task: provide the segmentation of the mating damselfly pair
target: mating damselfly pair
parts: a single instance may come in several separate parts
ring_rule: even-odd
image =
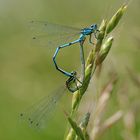
[[[32,27],[36,30],[38,30],[36,35],[34,37],[33,35],[33,40],[37,40],[45,46],[50,47],[54,46],[55,48],[56,46],[56,50],[53,56],[53,61],[56,69],[68,77],[68,78],[65,84],[66,84],[66,88],[61,87],[61,88],[56,90],[50,97],[47,97],[41,100],[38,105],[33,106],[29,111],[20,114],[21,117],[25,117],[29,122],[31,124],[38,126],[43,119],[44,118],[48,118],[48,117],[50,113],[53,109],[57,102],[63,94],[66,89],[67,89],[72,93],[78,90],[82,86],[85,76],[85,67],[84,48],[84,43],[87,38],[88,35],[89,37],[89,43],[94,45],[94,41],[92,41],[92,36],[97,39],[97,32],[99,32],[98,27],[97,29],[97,24],[93,24],[90,26],[86,28],[80,29],[77,28],[60,25],[47,22],[33,21],[31,21],[31,27]],[[80,48],[80,57],[82,66],[82,70],[81,79],[79,79],[78,80],[76,71],[68,72],[62,69],[57,65],[56,58],[60,50],[64,48],[69,47],[75,44],[79,44]],[[58,39],[54,41],[53,39],[51,43],[50,44],[49,36],[55,36],[55,38],[59,37],[63,38],[63,41],[65,38],[65,43],[62,41]],[[74,36],[76,40],[71,40],[70,42],[66,42],[66,40],[71,39],[69,38],[73,36]]]

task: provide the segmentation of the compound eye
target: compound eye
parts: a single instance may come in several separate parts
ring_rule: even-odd
[[[97,29],[95,28],[97,28],[97,24],[93,24],[92,26],[91,24],[91,28]]]

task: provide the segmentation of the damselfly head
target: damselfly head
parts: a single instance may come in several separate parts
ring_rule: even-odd
[[[91,29],[96,30],[97,30],[97,24],[92,24],[91,27]]]
[[[72,71],[71,74],[72,76],[76,76],[77,74],[77,72],[76,71]]]

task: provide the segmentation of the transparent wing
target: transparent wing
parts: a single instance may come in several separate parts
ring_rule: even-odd
[[[73,41],[79,38],[79,34],[75,34],[71,35],[67,34],[69,35],[64,34],[66,35],[56,36],[51,35],[53,36],[43,35],[33,36],[32,40],[32,44],[35,46],[38,45],[36,46],[48,47],[49,49],[54,48],[55,48],[66,43],[72,42]]]
[[[61,34],[70,34],[70,33],[72,34],[80,32],[80,29],[79,28],[71,27],[63,25],[62,25],[51,23],[44,21],[31,21],[30,24],[31,30],[33,30],[37,33],[43,33],[52,34],[56,34],[56,35],[60,33]]]
[[[72,38],[77,39],[77,38],[80,33],[80,29],[72,27],[65,26],[51,23],[38,21],[31,21],[30,23],[30,27],[32,31],[33,35],[32,39],[34,44],[43,46],[52,47],[56,47],[65,43],[73,41]]]
[[[51,96],[47,96],[41,99],[41,100],[34,104],[28,109],[23,113],[20,114],[21,119],[22,119],[28,123],[30,125],[36,128],[38,127],[42,127],[43,125],[47,125],[47,121],[51,118],[50,117],[54,110],[56,105],[57,105],[58,102],[61,98],[65,92],[66,91],[66,87],[65,89],[63,85],[62,87],[59,88],[52,93],[49,95]]]

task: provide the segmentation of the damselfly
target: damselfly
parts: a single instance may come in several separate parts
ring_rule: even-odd
[[[92,40],[92,34],[97,40],[97,32],[99,31],[97,27],[97,24],[93,24],[90,26],[86,28],[80,29],[77,28],[60,25],[46,22],[32,21],[31,22],[31,26],[35,31],[36,29],[36,34],[33,38],[33,40],[38,41],[44,46],[52,46],[56,47],[56,50],[53,56],[53,61],[56,68],[59,71],[65,75],[73,79],[77,79],[75,73],[76,73],[75,71],[69,72],[66,71],[62,69],[57,65],[56,58],[60,49],[62,49],[73,45],[77,43],[79,43],[80,47],[80,55],[82,67],[82,74],[80,83],[84,83],[83,82],[85,75],[85,63],[84,54],[83,45],[88,35],[89,37],[89,43],[94,44],[94,43]],[[55,40],[50,41],[49,38],[53,36],[55,36]],[[77,39],[71,40],[71,37],[75,37],[76,38],[77,35]],[[68,44],[67,42],[68,38],[70,40]],[[62,40],[63,37],[63,42]],[[64,40],[65,38],[65,42]]]

